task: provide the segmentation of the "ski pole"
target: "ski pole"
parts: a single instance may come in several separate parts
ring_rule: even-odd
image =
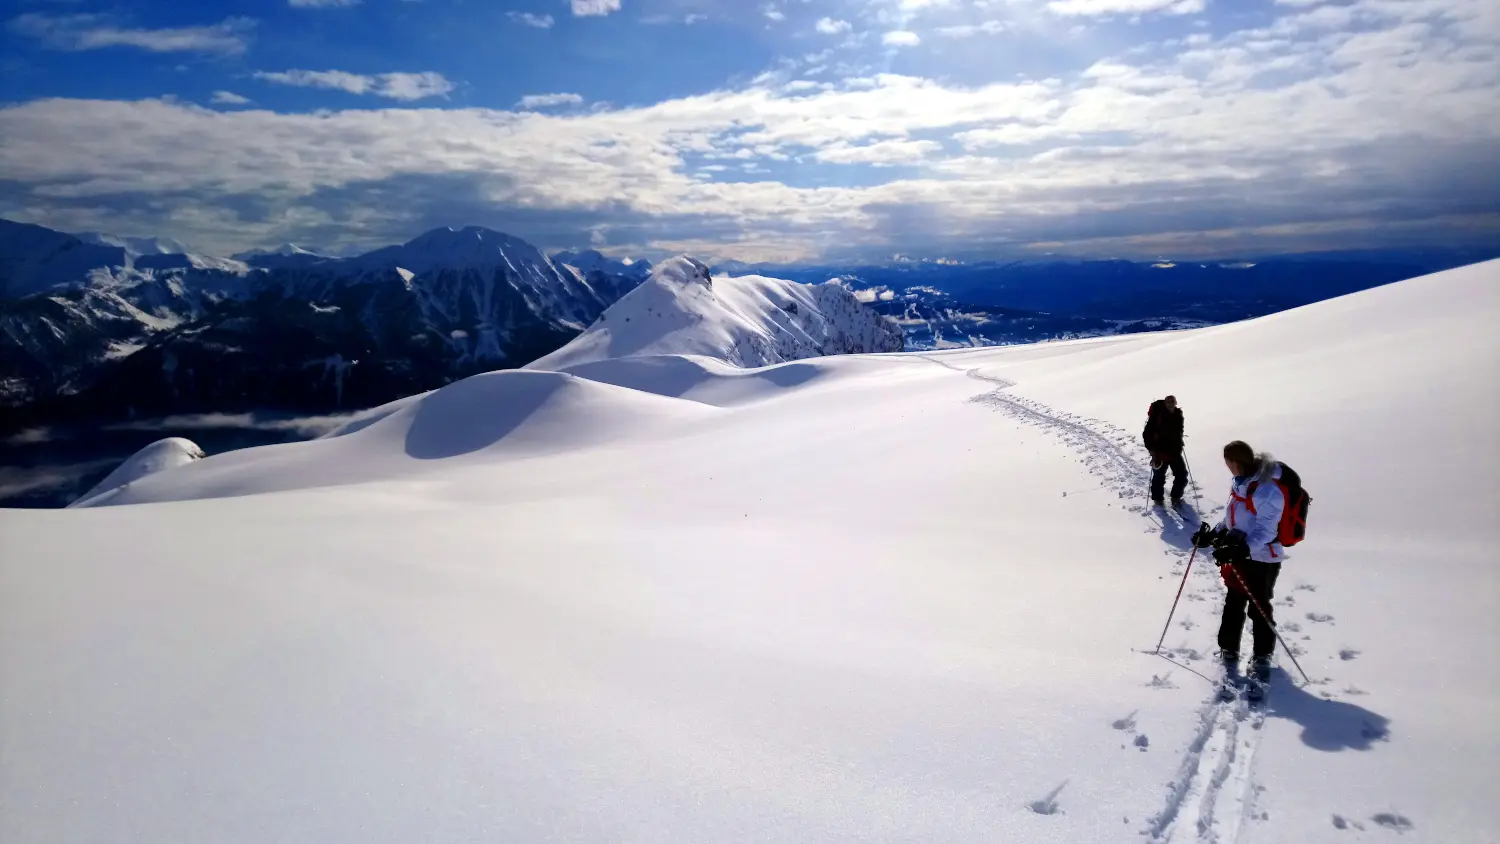
[[[1185,569],[1182,581],[1171,608],[1167,621],[1155,652],[1159,655],[1166,635],[1170,627],[1170,623],[1174,614],[1182,593],[1198,549],[1195,544]]]
[[[1286,651],[1306,683],[1311,684],[1310,679],[1297,661],[1294,654],[1282,637],[1277,626],[1272,619],[1271,615],[1267,613],[1257,597],[1251,592],[1238,569],[1236,564],[1230,562],[1228,566],[1233,573],[1240,586],[1266,622],[1270,625],[1277,639]]]
[[[1186,449],[1184,445],[1183,454],[1184,466],[1187,471],[1189,482],[1193,488],[1195,499],[1195,510],[1201,521],[1202,515],[1200,488],[1196,481],[1196,477],[1192,471],[1186,456]]]

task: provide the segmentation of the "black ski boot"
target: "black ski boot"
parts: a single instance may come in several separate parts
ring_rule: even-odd
[[[1223,674],[1217,698],[1221,701],[1230,701],[1237,697],[1242,686],[1243,679],[1239,669],[1239,654],[1234,652],[1220,652],[1220,658],[1223,668]]]
[[[1269,688],[1272,664],[1270,656],[1262,656],[1253,658],[1250,669],[1249,680],[1246,686],[1247,698],[1251,703],[1258,703],[1264,700]]]

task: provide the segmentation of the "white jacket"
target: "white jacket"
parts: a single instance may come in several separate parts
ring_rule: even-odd
[[[1285,555],[1283,547],[1278,541],[1280,520],[1285,506],[1285,500],[1280,488],[1275,481],[1281,474],[1279,465],[1268,454],[1257,455],[1261,463],[1261,470],[1254,476],[1232,482],[1230,495],[1225,514],[1217,526],[1245,533],[1252,560],[1269,563],[1281,563]],[[1247,494],[1252,482],[1256,485],[1253,496]]]

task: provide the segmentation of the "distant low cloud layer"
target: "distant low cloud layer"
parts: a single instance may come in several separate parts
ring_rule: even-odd
[[[1359,0],[1338,5],[1281,0],[1251,27],[1195,33],[1113,49],[1079,72],[963,83],[942,74],[836,71],[840,50],[885,55],[982,45],[1017,28],[1109,16],[1193,14],[1185,0],[1065,0],[943,4],[940,0],[872,0],[867,13],[819,11],[810,18],[758,23],[797,30],[813,53],[732,87],[640,106],[580,108],[579,94],[530,94],[510,109],[397,107],[282,114],[257,108],[212,109],[179,101],[35,100],[0,110],[0,214],[68,228],[162,233],[224,251],[284,240],[330,245],[401,240],[430,225],[463,222],[497,226],[553,246],[592,240],[625,251],[691,250],[713,257],[780,260],[896,252],[972,256],[1056,250],[1104,254],[1226,254],[1247,246],[1305,248],[1331,242],[1375,245],[1500,236],[1500,5],[1489,0]],[[254,75],[263,83],[312,86],[406,100],[447,94],[454,84],[440,75],[267,69]],[[80,50],[82,23],[62,31],[18,25],[32,35]],[[574,15],[621,12],[619,0],[572,0]],[[240,107],[243,97],[230,93],[216,102]]]

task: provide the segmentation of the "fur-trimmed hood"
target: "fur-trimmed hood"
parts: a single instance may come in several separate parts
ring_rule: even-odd
[[[1248,479],[1262,485],[1279,477],[1280,473],[1279,464],[1269,452],[1258,452],[1255,457],[1258,468],[1257,472]]]
[[[1261,562],[1281,562],[1285,553],[1277,540],[1279,523],[1283,499],[1274,482],[1281,475],[1280,466],[1268,452],[1256,453],[1257,468],[1253,475],[1245,477],[1236,477],[1231,484],[1231,500],[1226,503],[1225,514],[1219,525],[1227,529],[1236,529],[1244,532],[1251,551],[1251,559]],[[1253,513],[1248,499],[1253,497]],[[1252,495],[1250,488],[1252,483],[1256,487]]]

